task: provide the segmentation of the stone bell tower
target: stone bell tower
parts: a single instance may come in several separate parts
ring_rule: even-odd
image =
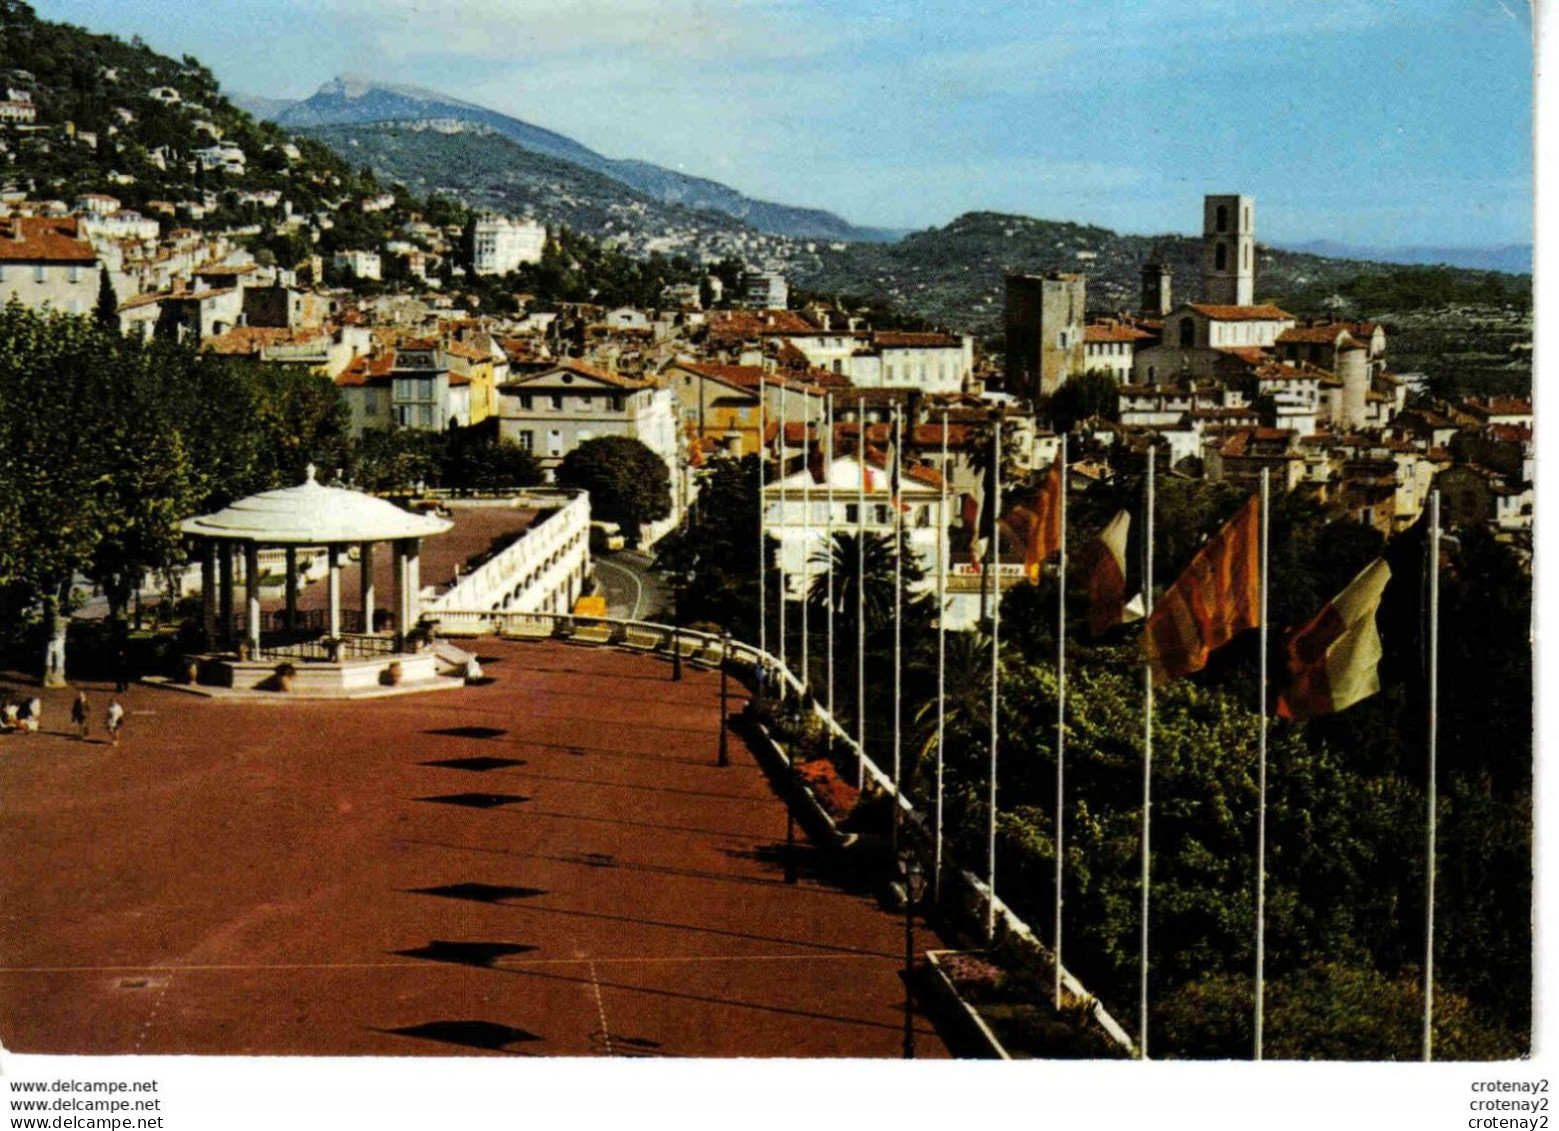
[[[1204,198],[1202,277],[1203,301],[1211,304],[1249,306],[1254,302],[1254,197],[1243,195],[1209,195]]]

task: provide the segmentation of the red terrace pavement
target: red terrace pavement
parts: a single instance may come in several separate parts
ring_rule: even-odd
[[[454,579],[454,569],[488,548],[494,539],[519,532],[531,525],[539,512],[534,508],[492,507],[468,508],[452,508],[453,528],[447,532],[424,540],[421,555],[421,578],[424,586],[437,586],[442,592]],[[393,599],[392,552],[389,544],[381,543],[375,546],[375,604],[387,608]],[[346,610],[360,607],[360,568],[357,562],[343,559],[342,582],[342,605]],[[325,609],[328,604],[328,586],[322,578],[299,591],[299,609]],[[284,597],[274,596],[262,602],[267,611],[284,607]],[[240,587],[237,603],[241,604],[242,592]]]
[[[730,768],[716,767],[719,674],[688,669],[683,683],[670,683],[668,665],[646,657],[564,644],[483,640],[478,648],[495,683],[455,691],[354,702],[217,702],[137,685],[126,694],[127,732],[116,749],[101,739],[107,690],[91,686],[94,734],[86,744],[66,736],[69,692],[45,694],[44,734],[0,737],[0,1042],[22,1053],[465,1055],[901,1056],[903,920],[817,877],[807,856],[799,886],[783,883],[784,811],[747,747],[733,735]],[[945,1057],[943,1044],[917,1016],[918,1054]],[[918,948],[938,945],[922,927]]]

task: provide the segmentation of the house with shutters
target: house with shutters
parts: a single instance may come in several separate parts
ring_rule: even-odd
[[[671,390],[657,380],[624,376],[571,358],[538,372],[512,378],[497,389],[500,435],[535,455],[550,478],[565,456],[587,440],[608,436],[624,436],[639,440],[664,460],[675,481],[680,473],[678,429]]]

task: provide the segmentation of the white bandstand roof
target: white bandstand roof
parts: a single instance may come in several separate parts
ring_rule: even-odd
[[[428,537],[446,532],[453,524],[443,519],[411,513],[385,500],[350,489],[318,484],[311,464],[305,482],[298,486],[264,492],[239,500],[217,513],[183,520],[179,526],[184,534],[269,545],[323,545],[335,543],[371,542]]]

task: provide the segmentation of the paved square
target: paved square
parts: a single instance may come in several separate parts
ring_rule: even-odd
[[[800,885],[783,884],[784,809],[743,743],[733,735],[731,767],[716,767],[719,674],[688,669],[681,684],[654,658],[562,643],[479,642],[491,685],[361,702],[219,702],[138,686],[122,697],[130,713],[119,748],[102,741],[106,689],[91,685],[94,736],[85,744],[67,736],[69,691],[45,695],[45,735],[0,737],[0,1042],[21,1053],[449,1054],[898,1057],[902,1040],[902,919],[804,870]],[[927,1023],[916,1018],[919,1055],[947,1055]],[[918,949],[938,945],[922,927]]]

